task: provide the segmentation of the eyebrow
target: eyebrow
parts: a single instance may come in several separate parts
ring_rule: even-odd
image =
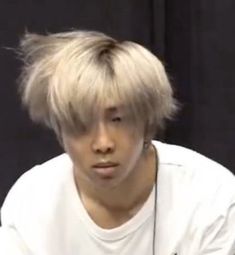
[[[115,113],[119,111],[121,111],[125,109],[123,105],[120,105],[116,106],[111,106],[106,108],[105,110],[106,112],[112,114],[110,113]]]
[[[115,113],[116,112],[121,108],[114,106],[110,107],[109,107],[105,110],[109,113]]]

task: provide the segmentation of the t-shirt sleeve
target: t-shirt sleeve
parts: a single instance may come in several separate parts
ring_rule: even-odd
[[[19,225],[20,225],[23,212],[23,201],[26,197],[26,193],[30,193],[28,191],[29,189],[28,174],[24,174],[24,175],[20,177],[10,190],[5,200],[1,209],[1,221],[2,225],[0,228],[0,255],[31,255],[24,241],[19,229]]]
[[[0,254],[3,255],[29,255],[31,254],[21,238],[21,237],[17,231],[17,230],[12,227],[7,227],[3,226],[5,227],[0,227]]]
[[[235,255],[235,197],[234,199],[228,207],[226,211],[226,213],[222,214],[213,222],[207,227],[204,233],[202,240],[200,252],[199,254],[204,255]]]
[[[204,199],[200,198],[196,208],[193,212],[190,222],[188,224],[187,230],[184,236],[184,239],[180,241],[178,246],[177,255],[235,255],[235,180],[232,178],[226,180],[226,184],[221,185],[216,191],[212,193]]]

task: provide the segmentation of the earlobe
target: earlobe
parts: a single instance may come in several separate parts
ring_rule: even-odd
[[[62,132],[55,132],[56,137],[58,142],[63,149],[65,150],[64,136]]]
[[[58,136],[57,134],[56,138],[57,136],[57,140],[60,146],[64,149],[65,149],[65,148],[62,136]]]
[[[144,142],[143,147],[145,151],[148,149],[151,143],[150,141],[145,139]]]

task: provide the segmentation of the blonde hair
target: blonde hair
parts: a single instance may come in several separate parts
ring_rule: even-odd
[[[167,75],[163,66],[159,59],[142,46],[136,43],[128,41],[120,42],[102,33],[91,31],[75,31],[69,32],[45,35],[31,34],[27,33],[21,40],[20,51],[24,64],[22,74],[20,78],[20,91],[23,104],[27,107],[32,120],[44,124],[53,129],[58,135],[62,129],[72,132],[91,123],[98,109],[103,106],[109,100],[124,105],[129,112],[129,116],[132,120],[146,125],[147,134],[153,136],[156,131],[163,127],[166,119],[171,119],[176,111],[177,107]]]

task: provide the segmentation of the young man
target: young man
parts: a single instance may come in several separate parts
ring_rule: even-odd
[[[166,144],[152,140],[156,132],[163,128],[165,120],[172,117],[177,108],[167,76],[161,62],[147,50],[138,44],[128,41],[120,42],[102,33],[83,31],[44,35],[27,34],[22,41],[21,47],[25,63],[21,81],[22,100],[33,120],[44,124],[53,129],[66,153],[35,167],[24,174],[15,184],[10,191],[1,210],[2,224],[0,232],[0,255],[27,255],[156,255],[235,255],[235,179],[232,173],[217,163],[195,152],[178,146]]]

